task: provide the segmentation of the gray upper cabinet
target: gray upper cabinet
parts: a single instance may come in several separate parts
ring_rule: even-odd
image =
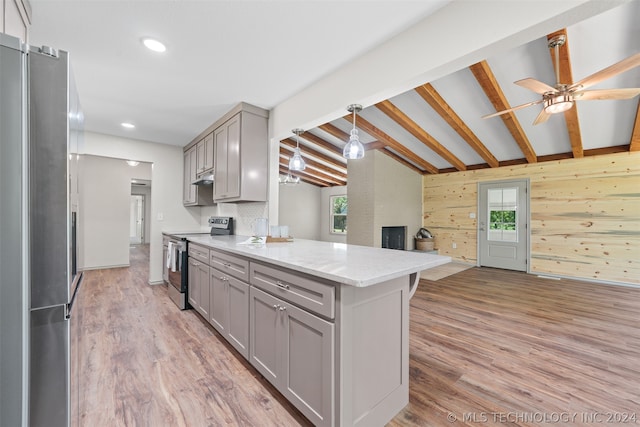
[[[268,111],[245,103],[240,103],[226,114],[202,132],[183,149],[185,153],[193,149],[195,164],[189,163],[189,173],[187,173],[187,163],[185,160],[185,206],[193,206],[210,205],[216,202],[245,202],[266,201],[268,188]],[[199,175],[205,175],[214,174],[214,183],[210,185],[191,185]],[[195,187],[194,195],[190,187]]]
[[[236,112],[214,131],[214,166],[215,175],[213,197],[215,201],[234,202],[257,201],[267,201],[268,165],[268,112],[245,104],[241,104],[231,112]]]
[[[211,172],[214,166],[214,155],[213,132],[211,132],[203,139],[199,141],[196,145],[196,153],[197,163],[196,174],[198,175],[202,174],[206,172]]]
[[[196,169],[197,165],[196,160],[196,147],[193,147],[184,152],[184,166],[183,173],[184,171],[183,184],[183,205],[196,205],[196,187],[192,183],[196,178]]]
[[[184,151],[183,188],[183,206],[194,206],[213,205],[212,189],[212,185],[192,185],[199,173],[198,170],[200,166],[199,159],[199,152],[205,153],[205,141],[201,140],[202,144],[193,145]]]
[[[212,170],[214,166],[214,139],[213,132],[210,132],[205,138],[203,142],[204,152],[203,168],[203,172]]]

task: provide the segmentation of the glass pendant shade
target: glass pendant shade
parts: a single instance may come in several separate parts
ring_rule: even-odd
[[[299,147],[294,148],[294,153],[289,162],[289,170],[297,171],[301,171],[305,170],[306,166],[306,164],[304,160],[301,155]]]
[[[360,159],[364,157],[365,152],[363,144],[359,141],[358,130],[354,128],[351,132],[350,138],[348,142],[344,147],[343,152],[343,156],[347,159]]]

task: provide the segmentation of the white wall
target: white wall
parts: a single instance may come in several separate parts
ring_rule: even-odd
[[[129,265],[129,235],[131,178],[151,179],[151,163],[141,163],[135,167],[129,166],[124,160],[90,155],[83,155],[79,164],[79,183],[80,199],[79,222],[82,242],[79,258],[81,268],[88,269],[116,267]]]
[[[299,184],[291,185],[280,185],[279,192],[279,225],[289,225],[290,234],[296,238],[318,240],[320,239],[321,197],[321,191],[320,187],[301,182]]]
[[[201,217],[199,208],[186,208],[182,205],[183,167],[183,152],[182,147],[168,145],[145,141],[129,139],[95,133],[85,132],[84,154],[142,161],[152,163],[152,185],[151,192],[152,196],[150,226],[150,264],[149,283],[162,283],[162,230],[195,229],[200,227]],[[125,234],[128,234],[128,222],[124,227]],[[131,188],[127,185],[127,192]]]
[[[341,234],[334,234],[330,233],[331,228],[330,219],[331,208],[330,199],[332,196],[347,195],[347,186],[337,186],[335,187],[326,187],[320,189],[321,194],[320,198],[321,200],[320,207],[321,211],[320,219],[319,240],[340,243],[347,243],[347,235]],[[350,201],[348,201],[349,205],[347,216],[348,230],[351,226],[351,220]]]

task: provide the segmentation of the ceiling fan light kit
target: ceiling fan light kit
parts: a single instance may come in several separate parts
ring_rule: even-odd
[[[551,94],[545,96],[544,103],[544,109],[546,113],[551,114],[555,114],[563,112],[571,109],[574,103],[572,95],[567,93],[557,94]]]
[[[535,125],[545,122],[553,114],[564,112],[572,108],[575,100],[613,100],[630,99],[640,94],[640,88],[605,89],[586,91],[584,89],[629,70],[640,65],[640,52],[599,71],[573,84],[561,84],[560,79],[560,65],[559,48],[566,44],[566,36],[562,34],[551,38],[548,42],[548,48],[554,50],[554,65],[556,80],[555,87],[532,78],[525,78],[514,83],[543,96],[542,99],[524,104],[488,115],[483,116],[483,118],[493,117],[534,105],[543,103],[543,108],[533,123]]]
[[[348,111],[353,113],[353,128],[351,131],[349,140],[344,147],[343,152],[343,156],[347,159],[360,159],[364,157],[365,152],[363,144],[360,142],[358,132],[356,128],[356,113],[362,110],[362,105],[356,104],[352,104],[347,107]]]

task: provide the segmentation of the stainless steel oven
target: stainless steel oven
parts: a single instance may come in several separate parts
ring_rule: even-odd
[[[168,295],[181,310],[187,309],[188,307],[186,292],[187,288],[188,254],[186,237],[176,236],[169,236],[167,248],[167,262],[166,266],[168,282]]]
[[[197,232],[177,233],[164,233],[163,244],[166,239],[167,246],[165,272],[168,284],[168,294],[172,301],[182,310],[192,308],[188,303],[188,237],[196,235],[233,235],[233,218],[229,217],[211,217],[208,222],[211,227],[210,233]]]

